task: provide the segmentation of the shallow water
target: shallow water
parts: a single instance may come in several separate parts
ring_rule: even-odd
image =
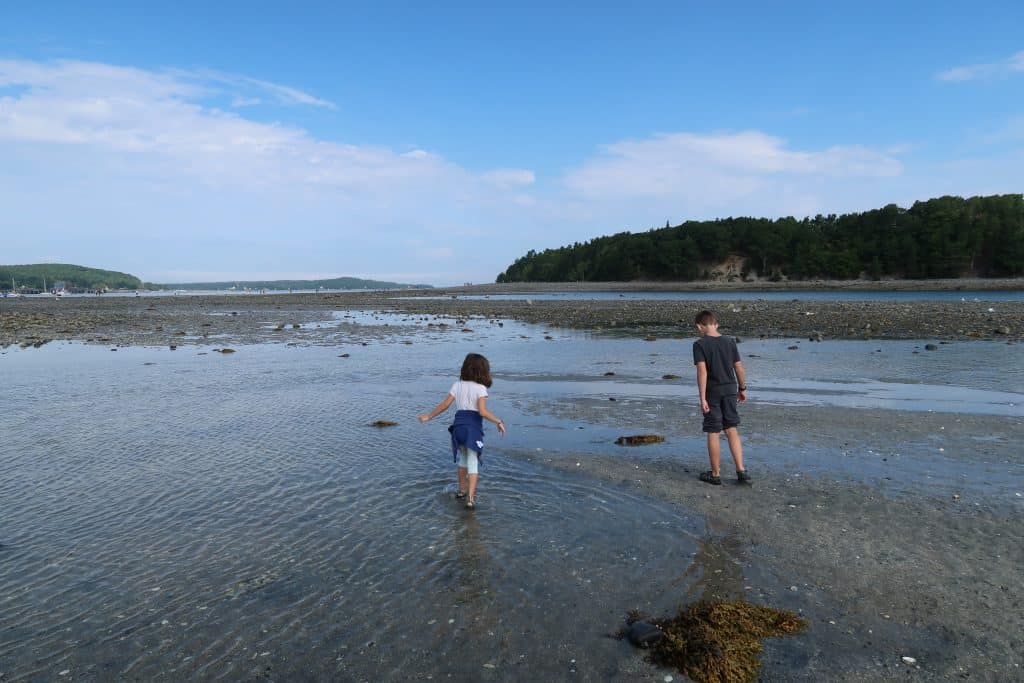
[[[65,343],[0,353],[0,380],[5,408],[0,418],[0,670],[8,680],[73,679],[304,678],[399,680],[428,676],[489,679],[662,680],[627,644],[607,637],[633,607],[659,613],[703,594],[712,578],[718,590],[742,591],[744,585],[775,586],[774,579],[685,509],[644,498],[628,488],[562,474],[511,452],[614,452],[630,458],[685,458],[702,465],[702,446],[692,422],[679,421],[666,445],[625,450],[610,444],[618,433],[648,429],[671,410],[694,413],[688,340],[651,342],[480,320],[441,329],[433,317],[340,312],[324,322],[348,334],[345,346],[246,345],[230,356],[199,347],[121,349]],[[778,340],[743,343],[740,347],[765,410],[839,408],[856,411],[877,401],[903,412],[946,409],[1001,419],[1020,418],[1022,347],[973,342],[914,355],[911,342],[805,342],[798,353]],[[510,423],[511,435],[503,442],[489,429],[477,511],[469,514],[457,504],[443,418],[424,426],[414,419],[442,399],[466,351],[484,351],[497,371],[490,406]],[[607,393],[622,399],[623,416],[596,413],[588,404],[607,404]],[[376,419],[397,420],[400,426],[382,430],[367,426]]]

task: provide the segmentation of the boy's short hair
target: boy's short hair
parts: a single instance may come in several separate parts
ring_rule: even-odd
[[[460,379],[464,381],[470,381],[478,383],[488,388],[492,386],[492,380],[490,374],[490,369],[488,360],[483,355],[475,353],[470,353],[465,357],[460,374]]]
[[[713,312],[709,310],[703,310],[697,314],[695,318],[695,324],[705,326],[713,324],[717,324],[717,320]]]

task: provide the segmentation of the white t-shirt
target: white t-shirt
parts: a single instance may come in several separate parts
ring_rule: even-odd
[[[457,410],[469,410],[478,411],[478,406],[477,402],[479,398],[488,396],[487,388],[477,382],[459,380],[454,383],[450,389],[449,394],[454,397]]]

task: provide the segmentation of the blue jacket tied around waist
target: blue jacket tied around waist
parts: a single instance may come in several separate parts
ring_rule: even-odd
[[[474,410],[458,410],[454,417],[453,423],[448,429],[451,435],[451,442],[454,462],[458,463],[458,451],[460,446],[476,451],[481,462],[483,453],[483,419],[479,412]]]

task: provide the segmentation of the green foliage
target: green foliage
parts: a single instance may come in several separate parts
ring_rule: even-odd
[[[143,283],[137,277],[124,273],[65,264],[33,264],[31,265],[0,265],[0,289],[10,289],[13,281],[18,289],[43,289],[45,279],[46,289],[52,288],[59,282],[64,282],[67,289],[83,289],[88,290],[105,289],[140,289]]]
[[[640,233],[625,232],[538,253],[532,249],[497,277],[497,282],[572,281],[692,280],[707,276],[708,267],[733,255],[747,259],[747,268],[771,280],[825,278],[831,279],[884,278],[1014,277],[1024,275],[1024,194],[1012,194],[967,198],[947,196],[916,203],[908,210],[892,204],[880,209],[851,214],[774,219],[743,217],[691,222]]]

